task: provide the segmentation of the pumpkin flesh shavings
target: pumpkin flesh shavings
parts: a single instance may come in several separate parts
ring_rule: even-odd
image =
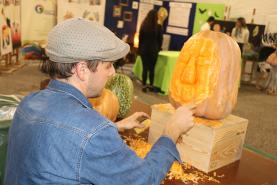
[[[141,128],[134,128],[134,131],[137,133],[135,134],[139,134],[143,132],[150,127],[150,126],[152,122],[150,119],[147,119],[145,120],[141,123],[139,123],[145,127]]]
[[[194,123],[196,124],[200,124],[213,128],[217,128],[222,126],[223,125],[222,121],[218,120],[211,120],[203,118],[198,117],[194,117]],[[175,112],[175,108],[169,103],[165,104],[158,104],[152,105],[152,108],[154,108],[161,112],[167,112],[173,114]]]
[[[174,162],[171,167],[171,168],[168,173],[165,180],[179,180],[186,184],[190,183],[197,184],[200,182],[209,181],[219,183],[221,182],[215,178],[220,178],[224,177],[224,173],[223,175],[216,175],[216,173],[213,173],[213,176],[210,176],[202,172],[195,169],[190,165],[188,163],[184,163],[180,164],[178,162]],[[130,137],[125,137],[125,139],[130,148],[135,151],[135,152],[140,158],[144,158],[151,149],[152,145],[146,142],[143,138],[139,137],[135,139],[134,139]]]

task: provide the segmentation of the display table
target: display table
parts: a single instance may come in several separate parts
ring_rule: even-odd
[[[180,52],[176,51],[160,51],[158,57],[157,62],[155,68],[154,86],[160,88],[164,93],[166,96],[168,93],[169,87],[172,74],[175,64]],[[135,76],[142,80],[142,74],[143,68],[141,58],[140,56],[137,56],[136,61],[133,68],[133,72]]]
[[[0,121],[0,185],[4,184],[5,166],[7,152],[8,136],[8,131],[10,127],[11,123],[11,120],[7,121]]]
[[[221,182],[219,183],[209,181],[199,182],[198,185],[277,185],[277,161],[272,160],[268,159],[263,156],[259,155],[254,152],[244,148],[242,155],[241,160],[214,171],[209,174],[209,175],[213,176],[213,174],[224,174],[223,178],[216,178]],[[135,100],[131,112],[142,111],[150,114],[151,112],[150,106],[147,105],[139,101]],[[164,185],[184,185],[186,184],[178,180],[165,180]],[[148,134],[148,130],[141,134],[142,137],[146,138]],[[193,185],[193,182],[189,182],[188,185]],[[188,169],[187,173],[191,172]],[[195,171],[197,169],[190,169]]]

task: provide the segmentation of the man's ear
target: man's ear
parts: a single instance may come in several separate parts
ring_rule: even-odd
[[[73,70],[75,70],[75,72],[78,78],[82,81],[84,81],[86,78],[88,70],[89,70],[87,66],[87,63],[83,61],[82,61],[78,63],[77,64]]]

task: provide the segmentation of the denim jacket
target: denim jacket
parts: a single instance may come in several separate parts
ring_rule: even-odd
[[[56,80],[52,80],[47,89],[32,94],[26,97],[20,104],[17,109],[9,132],[8,155],[6,166],[5,185],[60,184],[68,185],[83,184],[108,185],[153,185],[159,184],[166,174],[174,160],[179,159],[179,154],[173,141],[166,137],[162,137],[156,142],[147,156],[143,159],[139,158],[125,143],[121,138],[116,127],[113,123],[96,112],[82,93],[74,87],[70,85]]]

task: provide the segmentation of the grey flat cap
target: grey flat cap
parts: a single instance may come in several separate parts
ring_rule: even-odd
[[[103,26],[95,22],[90,21],[80,18],[73,18],[60,23],[53,28],[50,32],[48,36],[48,43],[46,49],[46,53],[50,60],[54,62],[65,63],[72,63],[77,62],[81,60],[93,60],[110,61],[114,61],[123,57],[128,53],[130,49],[129,45],[121,40],[117,37],[110,30]]]

